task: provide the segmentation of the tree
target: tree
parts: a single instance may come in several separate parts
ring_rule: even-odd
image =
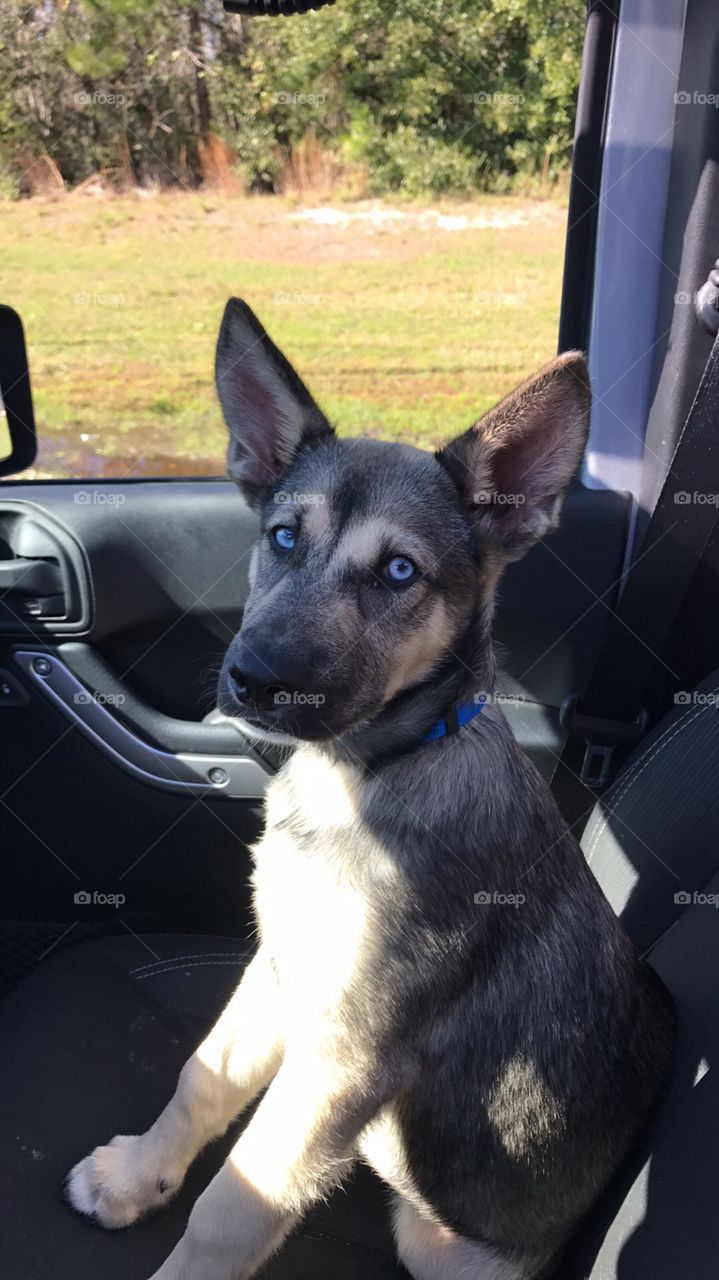
[[[335,7],[289,19],[242,19],[225,16],[219,0],[69,0],[65,3],[0,0],[0,143],[6,166],[18,155],[50,154],[68,183],[77,184],[100,168],[138,183],[194,185],[202,181],[215,133],[236,149],[248,183],[262,189],[275,189],[307,140],[330,158],[335,170],[363,170],[373,190],[457,191],[508,183],[516,173],[563,166],[569,157],[583,26],[583,0],[393,0],[340,0]]]

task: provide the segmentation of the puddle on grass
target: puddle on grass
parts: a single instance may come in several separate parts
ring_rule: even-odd
[[[121,455],[105,455],[96,450],[89,439],[58,434],[54,434],[51,439],[39,438],[37,456],[33,467],[24,472],[22,477],[29,480],[40,479],[86,480],[91,479],[132,479],[186,477],[217,477],[224,475],[224,460],[218,456],[169,455],[156,447],[148,447],[146,437],[134,446],[131,437],[124,439]]]

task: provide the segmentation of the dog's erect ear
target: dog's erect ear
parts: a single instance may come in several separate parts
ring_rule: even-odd
[[[218,339],[216,355],[216,383],[219,398],[230,435],[228,451],[228,471],[251,503],[256,506],[265,491],[271,488],[289,468],[302,444],[332,435],[332,429],[294,369],[268,336],[260,322],[246,303],[233,297],[226,305]]]
[[[591,398],[589,378],[584,356],[579,352],[570,352],[556,358],[518,388],[467,431],[435,455],[458,486],[474,523],[494,541],[500,559],[515,559],[557,525],[566,488],[579,465],[586,442]]]

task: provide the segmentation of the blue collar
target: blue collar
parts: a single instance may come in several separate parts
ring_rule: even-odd
[[[476,694],[472,702],[457,704],[451,709],[446,718],[439,719],[423,737],[423,742],[428,743],[435,741],[456,732],[483,711],[487,701],[487,693]]]

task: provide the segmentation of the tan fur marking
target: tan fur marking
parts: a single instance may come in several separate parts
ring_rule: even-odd
[[[381,1179],[397,1193],[407,1200],[429,1220],[435,1217],[415,1186],[408,1164],[403,1136],[395,1109],[392,1104],[387,1104],[364,1130],[360,1136],[358,1147],[361,1156]]]
[[[384,699],[386,703],[401,690],[418,681],[428,674],[441,655],[448,649],[454,637],[454,627],[444,601],[439,598],[434,605],[431,613],[425,624],[413,632],[395,654],[392,675],[385,690]]]
[[[256,580],[259,557],[259,543],[256,543],[252,550],[249,562],[248,573],[249,590],[252,591]]]
[[[502,1259],[490,1248],[478,1242],[468,1240],[426,1218],[405,1200],[400,1199],[396,1206],[394,1218],[394,1231],[400,1257],[415,1280],[525,1280],[527,1273],[516,1264]]]
[[[328,504],[323,502],[306,502],[300,504],[302,523],[302,533],[311,538],[320,538],[327,530],[329,526],[329,511]]]
[[[378,517],[350,524],[340,538],[333,559],[333,563],[341,567],[348,565],[373,567],[383,547],[387,545],[392,546],[395,555],[404,554],[417,559],[420,568],[427,569],[433,567],[429,562],[429,549],[418,539],[405,529],[386,518]]]
[[[487,1109],[488,1115],[506,1152],[514,1158],[520,1158],[535,1144],[549,1139],[559,1122],[561,1111],[548,1087],[538,1074],[533,1063],[519,1055],[508,1062],[490,1097]]]
[[[502,576],[506,564],[502,561],[496,562],[488,553],[485,575],[482,582],[481,595],[484,602],[488,603],[493,599],[498,583]]]

